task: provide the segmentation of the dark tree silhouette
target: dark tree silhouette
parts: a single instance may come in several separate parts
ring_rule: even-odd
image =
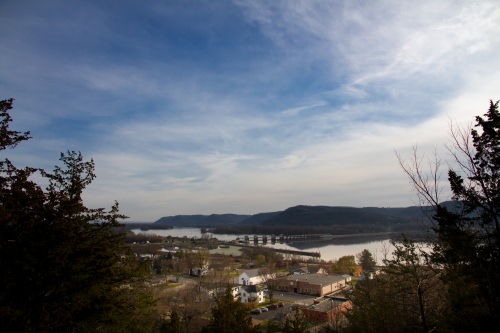
[[[371,252],[369,250],[365,249],[362,252],[357,255],[358,262],[362,267],[363,271],[369,271],[373,269],[376,265],[376,263]]]
[[[411,161],[408,165],[398,156],[400,164],[410,179],[422,202],[435,206],[433,229],[438,237],[433,250],[433,262],[442,268],[442,277],[447,286],[448,298],[450,305],[448,323],[452,330],[459,332],[482,331],[498,328],[500,315],[500,228],[499,224],[500,204],[500,123],[499,102],[490,101],[489,109],[483,117],[477,115],[475,126],[462,129],[451,126],[451,135],[452,145],[449,150],[454,160],[454,168],[448,171],[448,179],[452,193],[453,204],[442,204],[439,199],[439,158],[435,159],[428,177],[421,166],[421,161],[415,150]]]
[[[82,191],[95,179],[93,161],[85,161],[79,152],[69,151],[60,156],[61,166],[56,166],[53,172],[32,167],[16,168],[7,157],[0,164],[0,286],[0,324],[4,332],[117,332],[127,328],[134,331],[148,331],[152,324],[149,309],[151,298],[133,283],[133,279],[141,274],[140,266],[124,243],[124,234],[118,231],[119,219],[124,218],[119,212],[117,202],[108,210],[87,208],[82,201]],[[14,147],[21,142],[30,138],[29,132],[22,133],[10,130],[12,99],[0,102],[1,129],[0,136],[0,150]],[[42,177],[48,185],[43,189],[33,179]]]
[[[229,285],[224,292],[215,296],[215,305],[212,309],[212,317],[210,323],[201,331],[204,333],[233,333],[231,332],[247,333],[260,332],[257,328],[252,325],[252,321],[248,310],[244,304],[234,300],[234,298],[231,293],[231,289]]]

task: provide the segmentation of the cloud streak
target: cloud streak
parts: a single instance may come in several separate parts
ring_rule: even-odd
[[[226,1],[197,4],[181,1],[139,6],[132,1],[124,1],[117,7],[103,1],[69,2],[53,0],[41,5],[33,0],[22,6],[16,2],[3,2],[0,9],[0,41],[5,47],[0,56],[0,98],[16,97],[15,126],[32,130],[35,140],[9,153],[16,163],[49,168],[58,159],[58,152],[74,148],[95,159],[98,177],[84,197],[90,206],[104,206],[118,199],[124,213],[134,220],[154,220],[167,214],[250,213],[283,209],[296,204],[316,204],[366,206],[402,206],[414,204],[416,200],[394,157],[394,148],[404,153],[417,143],[424,152],[446,144],[446,129],[451,118],[462,124],[486,110],[488,99],[498,99],[500,44],[500,9],[495,1],[424,1],[419,3],[395,1]]]

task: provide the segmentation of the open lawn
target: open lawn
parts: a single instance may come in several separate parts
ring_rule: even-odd
[[[222,254],[224,255],[236,257],[237,256],[241,256],[241,250],[242,248],[238,246],[230,246],[227,248],[220,248],[209,250],[210,254]]]

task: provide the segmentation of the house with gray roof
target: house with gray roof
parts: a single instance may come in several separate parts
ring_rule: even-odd
[[[317,296],[323,296],[337,291],[344,288],[350,280],[350,276],[338,275],[314,274],[294,274],[268,281],[268,287],[278,291],[289,292]]]
[[[244,271],[239,275],[238,280],[238,284],[241,285],[256,285],[264,282],[265,281],[265,277],[260,271],[260,269],[250,269]]]
[[[248,285],[246,286],[239,286],[239,296],[240,302],[244,303],[253,302],[260,303],[264,302],[264,289],[260,286],[252,285]]]

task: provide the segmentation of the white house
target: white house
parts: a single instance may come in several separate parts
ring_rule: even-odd
[[[238,284],[243,286],[250,285],[256,285],[264,282],[265,280],[263,275],[259,273],[259,269],[252,269],[250,270],[246,270],[241,273],[238,278]]]
[[[264,301],[264,290],[258,286],[254,285],[248,285],[244,286],[240,286],[239,288],[240,302],[243,303],[254,302],[259,303],[263,303]]]

